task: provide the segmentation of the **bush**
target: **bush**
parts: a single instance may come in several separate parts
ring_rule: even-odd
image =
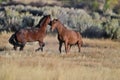
[[[96,26],[93,26],[88,28],[81,34],[85,37],[94,38],[100,38],[104,37],[105,33],[106,32],[102,29]]]
[[[120,34],[119,30],[120,32],[119,27],[120,29],[119,25],[120,27],[118,20],[117,19],[113,19],[109,21],[105,24],[104,28],[108,37],[110,37],[112,39],[118,39]]]
[[[89,37],[99,38],[102,37],[107,37],[113,39],[119,39],[120,37],[120,27],[119,29],[120,24],[119,15],[117,15],[119,17],[115,19],[114,18],[110,19],[111,15],[115,15],[116,16],[116,14],[109,12],[109,14],[107,13],[103,13],[105,14],[101,15],[97,12],[93,12],[90,14],[88,14],[85,10],[81,9],[69,8],[65,8],[56,6],[52,7],[48,6],[40,7],[35,7],[29,6],[17,5],[15,6],[5,6],[5,11],[0,11],[0,31],[4,30],[15,31],[22,27],[22,28],[27,27],[34,27],[39,21],[43,15],[50,14],[52,19],[57,18],[67,27],[74,30],[78,31],[84,35],[82,36]],[[103,21],[105,24],[106,25],[102,25]],[[96,3],[95,6],[97,7]],[[109,18],[106,17],[108,16]],[[49,28],[46,30],[48,30]]]
[[[93,25],[92,17],[85,11],[81,9],[68,8],[56,7],[58,6],[54,7],[44,7],[39,10],[43,10],[44,12],[44,14],[51,14],[53,18],[57,18],[65,25],[70,28],[77,30],[79,26],[80,28],[79,27],[80,31],[81,32],[82,32],[89,27]]]
[[[34,19],[28,16],[29,17],[24,17],[22,21],[22,27],[33,27],[34,23]]]

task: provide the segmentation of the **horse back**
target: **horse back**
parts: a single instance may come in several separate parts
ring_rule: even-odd
[[[16,34],[17,39],[19,42],[28,41],[33,41],[34,38],[35,40],[35,32],[33,30],[27,29],[23,29],[19,30]]]
[[[16,35],[19,42],[28,41],[26,42],[31,42],[41,40],[45,37],[45,33],[43,33],[40,31],[38,30],[40,29],[20,29],[22,30],[18,31]]]

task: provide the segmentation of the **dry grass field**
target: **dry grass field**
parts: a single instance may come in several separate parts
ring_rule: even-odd
[[[65,54],[64,47],[62,49],[62,54],[59,53],[58,48],[58,44],[56,36],[46,36],[45,40],[46,46],[45,44],[44,52],[38,51],[39,52],[35,52],[35,49],[38,48],[38,44],[37,42],[31,43],[27,43],[27,44],[24,49],[24,51],[20,51],[18,50],[16,51],[12,50],[12,45],[9,44],[8,41],[9,38],[12,33],[8,33],[4,32],[0,34],[0,80],[120,80],[120,42],[113,41],[106,39],[108,40],[100,39],[88,39],[84,38],[83,41],[84,41],[84,45],[81,49],[81,53],[76,52],[78,51],[77,47],[72,46],[70,53],[67,55]]]

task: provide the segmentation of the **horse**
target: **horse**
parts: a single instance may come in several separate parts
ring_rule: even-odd
[[[72,30],[67,29],[58,19],[54,19],[50,22],[51,30],[52,31],[54,31],[54,29],[57,29],[58,36],[59,46],[59,50],[61,54],[62,43],[63,44],[64,42],[65,46],[65,50],[66,54],[68,53],[72,45],[77,45],[79,50],[78,51],[80,52],[82,44],[83,44],[82,37],[79,32],[76,32]]]
[[[51,19],[50,15],[47,15],[43,16],[43,17],[39,22],[37,25],[38,28],[29,28],[31,29],[24,28],[17,31],[9,38],[9,43],[13,45],[13,49],[16,50],[17,50],[17,47],[21,47],[19,49],[20,51],[23,50],[24,47],[27,42],[31,42],[38,41],[39,42],[39,46],[41,46],[37,49],[36,50],[36,51],[40,50],[43,51],[43,46],[44,48],[45,44],[43,41],[46,35],[47,24],[48,25],[50,23]]]

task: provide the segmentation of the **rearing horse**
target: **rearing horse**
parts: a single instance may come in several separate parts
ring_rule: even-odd
[[[65,27],[64,26],[58,19],[54,19],[54,20],[50,22],[52,32],[54,29],[57,29],[58,33],[59,49],[59,50],[61,54],[61,49],[63,42],[65,45],[65,49],[66,53],[68,53],[70,49],[71,46],[77,44],[79,49],[79,53],[80,51],[81,45],[83,44],[82,37],[79,32],[76,32],[72,30],[69,30]]]
[[[47,15],[43,17],[39,22],[37,26],[38,28],[25,29],[21,29],[13,34],[10,38],[9,40],[9,44],[10,43],[15,47],[13,47],[15,51],[17,48],[18,47],[20,47],[20,50],[23,50],[24,46],[25,46],[26,42],[31,42],[38,41],[39,42],[39,46],[41,46],[37,49],[36,50],[36,51],[40,50],[43,51],[43,46],[44,48],[45,44],[43,41],[46,35],[46,30],[47,26],[50,22],[51,18],[50,19],[50,15]]]

